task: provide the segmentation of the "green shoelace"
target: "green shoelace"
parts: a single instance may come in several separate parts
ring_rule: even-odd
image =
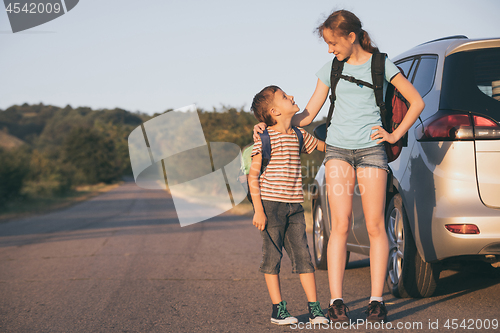
[[[292,317],[286,308],[286,301],[281,301],[278,305],[278,311],[277,316],[283,318]]]
[[[314,317],[323,316],[324,316],[324,314],[320,306],[320,304],[317,300],[317,302],[313,302],[309,303],[311,309],[311,313]]]

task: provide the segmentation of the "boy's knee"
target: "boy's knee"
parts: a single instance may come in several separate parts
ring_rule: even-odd
[[[261,265],[260,270],[262,273],[270,275],[278,275],[280,272],[280,263],[274,264],[264,261]]]
[[[312,263],[312,262],[309,264],[301,265],[301,267],[297,266],[296,268],[292,270],[292,273],[297,273],[300,275],[309,274],[313,274],[314,276],[315,269]]]

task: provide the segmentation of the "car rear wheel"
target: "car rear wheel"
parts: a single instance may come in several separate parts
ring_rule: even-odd
[[[389,254],[388,271],[386,282],[391,293],[396,297],[429,297],[434,293],[440,273],[440,265],[425,262],[420,255],[416,247],[400,195],[396,194],[389,203],[386,215],[386,224],[390,250]]]
[[[323,215],[323,211],[321,207],[321,204],[317,203],[314,211],[313,222],[313,234],[314,250],[315,264],[317,268],[323,270],[327,269],[327,253],[328,237],[325,231],[325,223]]]
[[[313,222],[313,234],[314,252],[315,264],[317,269],[326,270],[327,268],[327,251],[329,239],[326,232],[325,218],[324,220],[323,210],[319,202],[314,209]],[[347,267],[349,261],[350,253],[348,250],[346,253],[346,261],[345,266]]]

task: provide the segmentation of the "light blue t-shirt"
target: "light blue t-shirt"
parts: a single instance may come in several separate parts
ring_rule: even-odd
[[[325,141],[328,145],[346,149],[361,149],[376,146],[378,140],[372,140],[370,136],[372,132],[371,128],[378,125],[382,126],[380,110],[376,103],[374,90],[365,86],[360,87],[355,83],[340,79],[336,88],[336,98],[335,105],[330,127],[328,128],[327,137]],[[345,63],[341,73],[372,84],[371,65],[372,57],[368,61],[360,65],[353,65]],[[384,97],[387,84],[395,75],[399,73],[399,69],[386,57],[385,66]],[[333,60],[325,64],[316,74],[319,79],[330,88],[330,78],[332,63]]]

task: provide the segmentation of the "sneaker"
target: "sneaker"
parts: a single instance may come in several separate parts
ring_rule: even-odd
[[[339,300],[336,300],[329,306],[327,314],[328,319],[332,322],[349,322],[349,318],[347,312],[349,311],[348,307],[344,304],[342,300],[338,299]]]
[[[292,317],[286,308],[286,301],[282,301],[278,304],[273,304],[273,314],[272,312],[271,322],[275,324],[281,325],[285,325],[298,323],[298,319],[294,317]]]
[[[308,303],[309,313],[309,321],[314,324],[327,324],[330,322],[329,321],[325,316],[321,308],[319,301],[315,302],[310,302]]]
[[[369,305],[367,310],[365,312],[367,316],[367,321],[370,322],[387,322],[387,314],[388,312],[385,306],[384,302],[372,301]]]

